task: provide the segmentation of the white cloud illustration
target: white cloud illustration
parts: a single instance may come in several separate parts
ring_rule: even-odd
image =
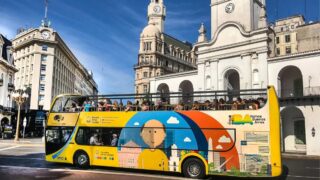
[[[175,117],[171,116],[168,120],[167,123],[170,124],[179,124],[179,120]]]
[[[215,147],[217,148],[215,149],[219,149],[220,150],[224,148],[220,145],[219,145]]]
[[[188,137],[187,136],[184,140],[184,142],[189,143],[191,142],[191,139]]]
[[[231,143],[231,139],[229,138],[224,135],[221,137],[220,137],[218,142],[221,143]]]
[[[139,126],[140,125],[139,122],[135,122],[134,125],[135,126]]]

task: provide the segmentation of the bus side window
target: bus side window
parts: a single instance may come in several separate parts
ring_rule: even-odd
[[[119,138],[121,132],[121,128],[103,128],[102,131],[102,140],[105,146],[109,146],[114,147],[118,146]]]
[[[100,146],[109,146],[116,147],[118,144],[118,140],[120,135],[121,129],[122,128],[94,128],[80,127],[77,134],[76,139],[77,144],[81,145]]]

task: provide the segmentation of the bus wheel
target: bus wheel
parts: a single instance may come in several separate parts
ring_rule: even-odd
[[[79,151],[75,154],[74,159],[74,163],[77,167],[82,168],[88,168],[89,166],[89,159],[88,155],[84,152],[83,151]]]
[[[206,175],[205,171],[205,167],[203,163],[200,159],[196,158],[188,158],[183,164],[182,169],[183,167],[182,171],[184,176],[187,177],[191,178],[200,179],[204,178]]]

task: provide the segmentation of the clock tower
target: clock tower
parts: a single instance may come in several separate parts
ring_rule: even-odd
[[[164,23],[166,15],[166,8],[163,2],[163,0],[151,0],[151,1],[148,7],[148,24],[153,24],[159,29],[161,33],[164,32]]]
[[[250,32],[256,30],[260,28],[265,28],[266,26],[265,0],[211,0],[211,21],[212,29],[211,36],[214,37],[219,27],[224,24],[230,22],[236,23],[241,25],[246,32]]]

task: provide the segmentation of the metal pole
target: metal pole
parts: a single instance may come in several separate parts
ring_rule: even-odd
[[[15,137],[14,142],[18,142],[19,140],[19,132],[20,118],[20,107],[21,105],[19,101],[18,103],[19,99],[17,102],[18,106],[18,113],[17,122],[16,129],[16,133]]]

